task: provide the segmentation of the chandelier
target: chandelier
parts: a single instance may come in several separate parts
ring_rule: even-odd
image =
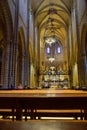
[[[56,9],[51,8],[48,10],[48,14],[49,16],[46,23],[44,36],[44,40],[45,46],[50,46],[52,49],[49,60],[51,63],[55,60],[54,54],[55,56],[53,46],[57,43],[58,39],[56,35],[56,31],[55,33],[56,29],[55,31],[55,26],[54,22],[55,20],[53,16],[54,14],[58,14],[57,13]]]
[[[56,42],[56,37],[54,36],[45,36],[44,39],[45,40],[45,44],[51,45],[50,46]]]
[[[56,59],[54,57],[50,57],[49,60],[51,63]]]
[[[45,44],[50,45],[50,46],[56,43],[57,39],[56,35],[55,34],[55,27],[53,23],[54,19],[50,17],[49,17],[47,21],[46,28],[45,29],[44,40]]]

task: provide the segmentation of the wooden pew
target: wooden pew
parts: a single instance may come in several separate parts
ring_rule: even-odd
[[[18,130],[16,129],[21,130],[87,130],[87,121],[68,121],[70,120],[66,121],[62,120],[63,121],[53,120],[42,120],[44,121],[40,120],[32,120],[32,121],[30,120],[29,122],[17,121],[14,122],[10,121],[0,121],[0,130]]]
[[[2,119],[12,119],[14,122],[16,115],[16,109],[0,109],[0,116],[2,116]],[[24,116],[26,121],[27,118],[25,117],[30,116],[29,110],[27,114],[25,109],[23,109],[22,112],[22,116]]]
[[[42,117],[47,117],[45,118],[50,117],[67,117],[65,118],[69,117],[73,117],[74,119],[78,119],[79,116],[81,120],[83,119],[84,115],[84,111],[82,110],[35,110],[34,113],[34,119],[42,119]],[[11,109],[0,109],[0,116],[3,116],[3,119],[7,119],[8,117],[8,120],[10,116],[13,121],[16,115],[16,110],[12,111]],[[22,111],[22,115],[26,121],[28,116],[29,117],[30,117],[29,119],[31,119],[31,118],[30,115],[31,116],[30,112],[31,114],[30,110],[27,110],[27,111],[23,109]]]
[[[76,110],[36,110],[35,113],[35,117],[38,117],[38,119],[41,119],[41,117],[67,117],[65,118],[69,117],[73,117],[74,119],[78,119],[79,116],[81,120],[83,119],[84,115],[84,111],[79,109]]]
[[[10,115],[12,118],[12,120],[14,120],[15,112],[13,109],[0,109],[0,116],[4,117],[2,118],[5,119],[9,118]]]
[[[0,91],[0,109],[12,109],[13,113],[16,108],[16,120],[21,120],[22,118],[23,113],[22,111],[24,108],[26,112],[25,113],[26,117],[30,112],[30,115],[33,119],[35,116],[35,110],[42,110],[40,109],[47,110],[69,110],[69,109],[73,110],[77,109],[82,110],[83,108],[84,112],[84,119],[87,120],[87,92],[82,91],[68,90],[64,91],[62,90],[58,91],[60,90],[10,90],[6,91],[2,90],[4,91]],[[31,111],[27,113],[27,109],[30,109]],[[48,112],[48,114],[52,114],[50,113]],[[37,112],[36,114],[38,114]]]

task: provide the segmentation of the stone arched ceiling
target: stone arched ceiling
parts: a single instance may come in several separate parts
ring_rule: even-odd
[[[44,55],[44,37],[46,30],[47,23],[49,22],[49,18],[51,18],[52,22],[52,25],[55,31],[55,34],[57,38],[61,41],[63,47],[63,51],[66,51],[62,54],[60,55],[62,56],[57,57],[54,65],[56,65],[56,66],[61,63],[64,63],[66,61],[68,65],[68,58],[67,58],[68,53],[67,49],[68,51],[68,30],[70,22],[71,17],[72,1],[73,0],[32,0],[32,8],[34,12],[35,18],[35,23],[38,27],[39,28],[40,44],[40,48],[42,48],[41,51],[40,56],[41,54],[41,61],[45,61],[45,64],[48,64],[48,59],[45,59],[43,55]],[[64,49],[65,47],[65,50]]]
[[[36,23],[37,23],[40,30],[40,34],[42,35],[40,35],[42,42],[43,40],[43,39],[47,22],[50,16],[53,20],[52,23],[53,23],[55,30],[56,35],[63,43],[64,41],[66,36],[66,32],[68,27],[69,22],[71,13],[72,0],[32,0],[32,7],[35,13]]]

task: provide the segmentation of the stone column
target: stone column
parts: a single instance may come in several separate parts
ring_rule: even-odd
[[[25,78],[26,74],[26,69],[27,71],[26,66],[26,60],[27,62],[26,57],[26,51],[22,56],[22,85],[25,86],[27,85],[26,80],[26,76]]]
[[[5,62],[5,70],[4,81],[3,88],[9,88],[10,80],[10,65],[11,61],[10,63],[11,59],[11,52],[10,48],[11,44],[10,41],[7,41],[6,44],[7,44],[6,48],[5,52],[6,50],[5,55],[5,60],[4,58]]]
[[[29,87],[30,83],[30,58],[29,45],[29,30],[30,20],[30,16],[31,4],[31,0],[27,0],[27,29],[26,33],[27,43],[26,47],[25,60],[25,85],[28,85]]]
[[[13,60],[12,73],[12,83],[15,88],[16,86],[16,74],[17,64],[17,60],[18,46],[18,25],[19,17],[18,19],[19,15],[19,0],[15,0],[15,6],[16,4],[15,9],[15,15],[14,28],[14,35],[13,48]]]
[[[86,62],[85,64],[86,60],[86,56],[84,52],[83,54],[80,55],[79,60],[79,69],[80,77],[79,75],[80,80],[79,78],[80,84],[81,87],[83,87],[81,86],[86,84]]]
[[[76,75],[79,76],[79,72],[78,65],[79,67],[78,63],[79,53],[79,45],[80,41],[79,32],[79,27],[78,18],[77,5],[77,1],[75,0],[73,0],[73,14],[74,20],[73,20],[75,24],[74,27],[75,25],[73,35],[74,35],[73,40],[74,47],[73,50],[74,55],[72,56],[74,56],[73,65],[77,64],[77,70]],[[77,85],[79,85],[79,77],[78,78]],[[75,39],[75,40],[74,41],[74,39]]]

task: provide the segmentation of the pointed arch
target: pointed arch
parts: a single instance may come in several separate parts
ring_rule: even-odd
[[[8,87],[10,81],[10,77],[11,71],[10,72],[11,68],[10,70],[11,66],[11,62],[12,58],[11,51],[12,43],[11,45],[13,38],[13,25],[11,13],[9,6],[8,1],[4,0],[0,0],[0,29],[2,36],[0,40],[0,47],[3,48],[2,55],[2,64],[1,68],[2,66],[1,71],[2,69],[1,75],[2,79],[1,82],[3,85],[3,87],[7,88],[7,85]]]
[[[25,65],[26,51],[25,39],[25,35],[24,32],[23,27],[20,27],[18,35],[18,50],[17,54],[18,52],[17,57],[18,61],[17,59],[17,65],[16,76],[16,78],[17,76],[16,81],[17,86],[19,83],[22,83],[24,87],[25,82],[24,84],[25,77],[24,73],[25,75]]]
[[[3,22],[6,30],[7,40],[12,40],[13,36],[13,25],[11,13],[8,3],[8,1],[6,0],[1,0],[0,3],[0,13],[2,17]]]

